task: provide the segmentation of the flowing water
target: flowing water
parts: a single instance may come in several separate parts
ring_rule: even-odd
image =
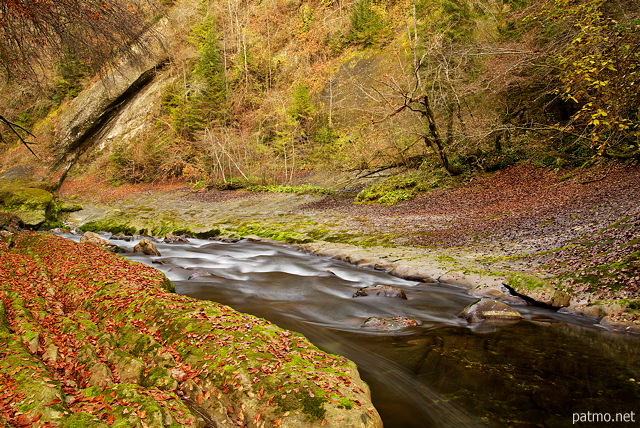
[[[640,337],[610,332],[596,326],[588,319],[530,306],[516,306],[526,319],[518,322],[484,322],[471,326],[455,315],[475,299],[458,288],[444,284],[411,282],[374,270],[360,268],[330,258],[305,254],[290,247],[244,240],[236,243],[193,240],[189,243],[157,244],[162,258],[128,254],[128,258],[157,267],[175,284],[178,293],[222,303],[241,311],[267,319],[284,328],[302,333],[324,351],[345,356],[357,363],[362,377],[371,387],[374,404],[379,411],[386,427],[523,426],[571,426],[575,418],[615,418],[617,413],[639,420],[640,404]],[[393,332],[378,332],[360,326],[370,316],[387,317],[403,316],[416,319],[420,325]],[[398,286],[406,292],[408,300],[379,297],[351,297],[360,287],[377,284]],[[112,241],[122,247],[132,249],[134,242]]]

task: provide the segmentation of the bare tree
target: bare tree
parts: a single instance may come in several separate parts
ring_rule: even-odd
[[[43,61],[51,60],[51,55],[71,50],[79,57],[89,61],[95,70],[106,63],[114,59],[114,51],[127,52],[138,41],[147,28],[146,13],[152,4],[134,0],[125,1],[111,0],[42,0],[38,1],[26,0],[2,0],[0,4],[0,58],[5,72],[10,77],[24,77],[28,74],[40,71]]]
[[[88,64],[96,71],[116,61],[119,56],[133,52],[133,48],[142,44],[142,36],[148,28],[149,23],[146,17],[153,6],[152,0],[38,0],[1,0],[0,5],[0,71],[6,79],[21,80],[36,82],[43,80],[52,62],[62,54],[72,52],[74,56]],[[21,134],[28,131],[1,115],[0,122],[32,152]],[[1,132],[0,141],[4,141]]]

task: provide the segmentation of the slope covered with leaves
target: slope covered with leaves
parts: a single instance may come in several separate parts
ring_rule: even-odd
[[[241,426],[289,423],[311,426],[341,426],[345,423],[366,421],[367,426],[381,426],[379,417],[371,405],[366,386],[360,380],[353,364],[343,358],[322,353],[300,335],[283,330],[264,320],[238,313],[223,305],[195,300],[167,292],[172,286],[158,271],[146,266],[129,262],[92,244],[77,244],[52,235],[21,233],[0,244],[0,291],[2,315],[0,329],[0,421],[16,426],[216,426],[222,423]]]
[[[192,20],[176,20],[179,43],[170,53],[171,59],[143,110],[135,104],[129,118],[141,132],[129,132],[112,123],[81,158],[75,174],[97,174],[117,184],[179,179],[201,187],[237,188],[256,184],[293,183],[312,169],[351,169],[397,165],[426,171],[426,182],[443,171],[454,175],[496,170],[530,157],[552,167],[577,166],[600,156],[625,158],[638,157],[638,96],[639,74],[638,7],[630,0],[428,0],[384,1],[368,0],[312,1],[271,0],[261,1],[174,1],[169,14],[184,15],[184,8],[198,10]],[[7,117],[36,132],[42,157],[52,159],[65,143],[59,140],[58,120],[79,89],[96,83],[88,74],[79,73],[84,65],[61,57],[58,79],[73,81],[73,92],[55,90],[36,96],[17,82],[7,89]],[[19,157],[15,148],[4,155],[6,169]]]

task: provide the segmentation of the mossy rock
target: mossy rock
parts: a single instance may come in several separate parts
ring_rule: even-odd
[[[371,402],[367,385],[361,381],[353,363],[341,357],[324,353],[299,334],[286,331],[266,321],[213,302],[200,301],[166,291],[168,282],[164,275],[148,266],[132,262],[95,246],[78,244],[52,234],[21,232],[12,237],[12,247],[0,247],[0,256],[7,266],[7,281],[0,283],[4,303],[11,314],[11,331],[21,331],[17,336],[9,332],[7,321],[0,339],[0,376],[8,376],[25,399],[15,396],[6,404],[12,409],[30,411],[35,417],[69,426],[202,426],[198,413],[209,419],[217,426],[242,421],[258,421],[268,425],[319,427],[365,426],[381,427],[381,421]],[[73,394],[61,389],[62,382],[47,373],[47,364],[64,364],[68,367],[86,367],[65,381],[65,385],[76,385]],[[45,354],[30,354],[22,336],[30,330],[43,332]],[[59,291],[38,299],[29,299],[36,284]],[[79,352],[67,353],[63,342],[52,340],[59,334]],[[65,295],[64,316],[60,313],[62,306],[57,295]],[[186,408],[179,395],[194,405],[196,410]],[[33,322],[45,317],[54,324]],[[16,416],[8,422],[19,422]],[[0,321],[4,311],[0,305]]]
[[[62,213],[79,207],[66,207],[51,193],[44,189],[33,187],[23,187],[11,185],[0,188],[0,210],[13,214],[18,217],[25,227],[30,228],[43,228],[47,229],[62,226],[61,220]]]
[[[13,213],[20,218],[25,225],[29,227],[36,227],[43,223],[47,220],[47,212],[54,201],[54,195],[44,189],[32,188],[6,187],[0,190],[0,205],[3,211]]]
[[[84,223],[79,229],[85,232],[92,232],[96,233],[101,232],[109,232],[115,235],[133,235],[137,233],[137,229],[125,223],[115,219],[107,219],[103,220]]]

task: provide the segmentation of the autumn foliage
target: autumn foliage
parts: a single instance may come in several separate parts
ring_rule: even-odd
[[[284,331],[264,320],[240,313],[220,304],[204,302],[167,292],[171,285],[162,274],[148,266],[130,262],[91,244],[77,244],[52,235],[25,232],[12,236],[9,244],[0,241],[0,421],[15,426],[56,426],[61,423],[88,426],[98,423],[117,426],[202,426],[194,407],[212,423],[228,423],[239,426],[254,425],[259,422],[277,425],[286,420],[304,420],[309,426],[326,424],[331,415],[329,409],[349,403],[355,418],[376,418],[375,410],[366,408],[370,403],[368,396],[353,380],[354,366],[343,358],[322,353],[299,334]]]
[[[0,60],[5,72],[11,76],[26,77],[42,68],[43,64],[60,54],[69,52],[88,61],[97,69],[103,64],[114,60],[113,51],[137,41],[145,28],[145,11],[140,2],[134,1],[92,0],[5,0],[0,3]]]

